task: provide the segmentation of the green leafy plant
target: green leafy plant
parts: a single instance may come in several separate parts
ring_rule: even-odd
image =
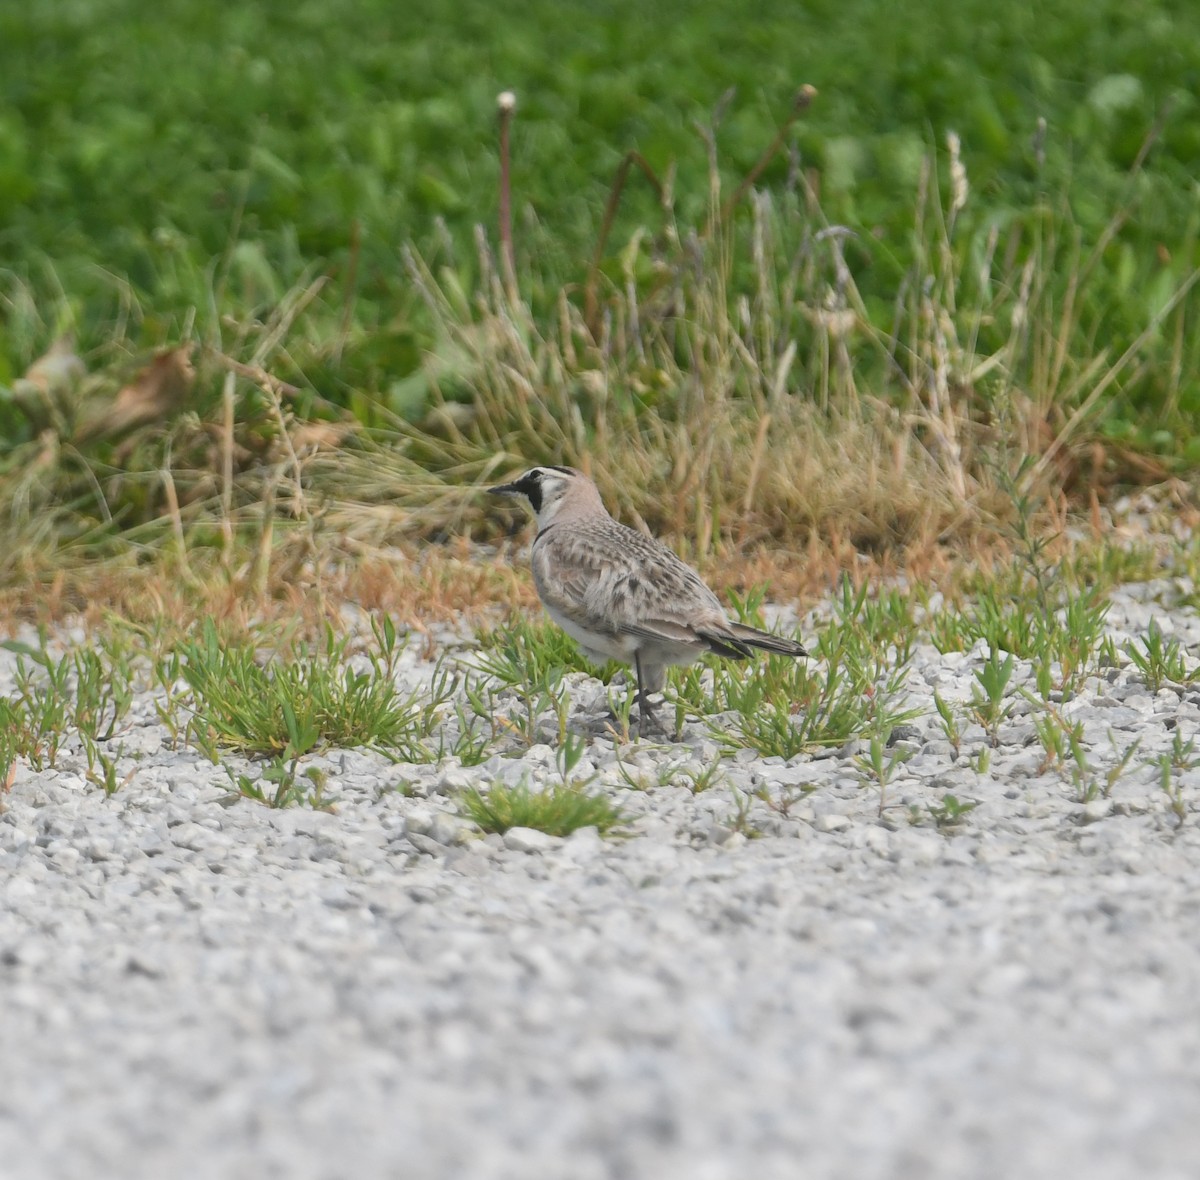
[[[975,670],[976,683],[973,687],[969,708],[972,714],[985,730],[993,746],[999,743],[999,728],[1011,713],[1012,703],[1006,694],[1015,666],[1014,656],[1010,653],[1005,654],[1002,660],[1000,650],[992,646],[987,660],[982,667]]]
[[[890,742],[891,732],[890,728],[879,730],[870,736],[866,753],[855,756],[855,765],[866,781],[873,783],[877,787],[879,795],[878,814],[882,815],[885,808],[887,787],[897,769],[911,757],[911,751],[901,747],[891,747]]]
[[[1152,617],[1140,645],[1131,642],[1125,645],[1125,651],[1131,661],[1141,674],[1151,692],[1156,692],[1166,684],[1185,685],[1193,682],[1199,673],[1188,671],[1184,654],[1177,638],[1166,636],[1157,621]]]
[[[945,793],[940,802],[925,805],[924,813],[940,831],[953,831],[962,825],[969,814],[979,806],[978,801],[962,800],[950,793]],[[922,821],[923,817],[919,808],[913,807],[909,813],[914,824]]]
[[[1084,729],[1082,721],[1067,722],[1058,710],[1048,709],[1035,716],[1033,722],[1035,730],[1044,751],[1044,755],[1039,774],[1052,769],[1064,772],[1069,759],[1077,766],[1087,767],[1087,759],[1082,747]]]

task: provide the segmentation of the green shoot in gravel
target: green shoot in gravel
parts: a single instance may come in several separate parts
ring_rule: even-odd
[[[468,690],[464,684],[464,691],[468,693],[468,704],[466,708],[461,700],[455,702],[454,713],[458,734],[452,743],[447,744],[445,727],[440,727],[437,755],[438,759],[448,756],[456,758],[463,767],[480,765],[488,757],[495,735],[495,714],[490,708],[483,712],[476,711],[476,703],[492,699],[485,689]],[[481,718],[491,722],[491,730],[486,732],[480,724]]]
[[[549,785],[544,791],[533,791],[525,784],[509,787],[496,782],[485,792],[471,787],[460,795],[460,810],[485,832],[503,833],[515,827],[532,828],[560,838],[584,827],[596,827],[601,835],[622,835],[628,827],[629,817],[605,795],[588,793],[582,785],[565,783]]]
[[[1156,693],[1167,684],[1182,686],[1193,682],[1200,674],[1200,669],[1188,671],[1183,651],[1177,638],[1165,636],[1157,620],[1152,618],[1140,645],[1128,642],[1124,649],[1131,661],[1141,674],[1151,692]]]
[[[306,804],[315,810],[334,811],[334,804],[325,798],[324,791],[326,780],[325,772],[313,766],[298,776],[298,759],[275,756],[256,779],[244,773],[235,774],[230,768],[225,767],[236,793],[233,797],[253,800],[276,810],[300,804]],[[263,782],[273,786],[273,791],[263,787]]]
[[[945,832],[952,832],[963,824],[970,813],[979,806],[978,801],[961,800],[951,793],[945,793],[940,803],[925,804],[925,812],[939,830]],[[911,823],[919,823],[923,818],[919,808],[914,806],[910,810]]]
[[[993,746],[999,745],[999,728],[1011,713],[1012,703],[1006,696],[1015,665],[1014,656],[1008,653],[1001,659],[1001,651],[997,646],[991,645],[987,662],[975,671],[976,683],[973,687],[969,710],[984,729]]]
[[[558,744],[555,754],[557,770],[564,785],[569,785],[571,774],[579,764],[587,747],[587,738],[580,734],[564,733]]]
[[[759,798],[758,793],[745,792],[730,784],[730,791],[734,804],[734,812],[728,819],[727,823],[732,832],[740,834],[748,840],[756,839],[762,837],[762,830],[750,819],[754,802]]]
[[[129,782],[133,776],[132,770],[124,779],[118,779],[117,768],[117,759],[124,752],[119,748],[116,756],[111,756],[105,752],[95,740],[85,734],[80,734],[88,767],[86,774],[87,780],[102,789],[106,796],[112,796],[123,785]]]
[[[607,701],[613,720],[613,731],[617,740],[622,744],[628,744],[631,736],[631,721],[636,692],[636,686],[631,681],[628,692],[614,692],[611,687],[607,695]],[[685,715],[677,705],[675,735],[681,735]]]
[[[1197,755],[1196,742],[1194,738],[1185,739],[1177,727],[1173,734],[1171,751],[1165,755],[1171,768],[1182,772],[1193,770],[1200,767],[1200,759]]]
[[[1109,742],[1116,760],[1099,778],[1085,747],[1085,733],[1082,721],[1068,721],[1054,706],[1046,705],[1044,713],[1034,718],[1034,726],[1045,753],[1039,773],[1054,770],[1070,781],[1075,800],[1080,803],[1087,803],[1100,798],[1109,798],[1116,785],[1126,772],[1141,743],[1140,737],[1120,750],[1113,730],[1108,731]]]
[[[1176,777],[1174,772],[1178,768],[1171,754],[1165,753],[1158,758],[1156,765],[1159,771],[1159,784],[1167,800],[1168,805],[1181,827],[1186,822],[1188,815],[1188,807],[1182,782]]]
[[[768,785],[760,786],[757,796],[768,809],[784,819],[790,819],[792,807],[806,799],[818,789],[815,784],[798,784],[800,785],[785,787],[773,796]]]
[[[13,735],[0,723],[0,795],[8,792],[11,788],[15,775],[17,756],[16,745]],[[0,813],[4,810],[2,802],[0,802]]]
[[[956,759],[961,748],[962,734],[960,720],[952,705],[934,689],[934,703],[947,741],[951,746]]]
[[[1033,722],[1038,738],[1043,748],[1044,754],[1038,773],[1054,770],[1064,772],[1068,764],[1068,758],[1076,767],[1087,769],[1087,760],[1082,746],[1084,730],[1083,723],[1078,720],[1071,722],[1066,721],[1058,710],[1048,706],[1043,713],[1035,716]]]
[[[912,751],[906,747],[894,746],[890,743],[891,731],[889,727],[871,735],[866,753],[856,756],[855,765],[865,781],[877,785],[879,796],[878,813],[881,817],[885,809],[887,788],[896,770],[912,756]]]

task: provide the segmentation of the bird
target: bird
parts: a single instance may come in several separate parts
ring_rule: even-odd
[[[595,483],[581,471],[569,466],[533,466],[513,481],[487,489],[492,495],[525,497],[535,516],[538,529],[531,550],[532,573],[539,597],[550,618],[577,642],[587,657],[598,664],[613,660],[635,667],[640,729],[643,733],[652,723],[661,730],[648,696],[664,689],[667,666],[691,664],[708,652],[732,659],[750,658],[755,648],[790,658],[809,655],[800,643],[732,620],[701,576],[661,542],[616,521],[606,509]]]

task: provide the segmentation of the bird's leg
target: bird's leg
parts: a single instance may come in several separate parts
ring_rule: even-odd
[[[652,707],[649,698],[649,694],[645,688],[640,657],[640,653],[635,653],[635,668],[638,684],[637,698],[639,705],[639,729],[644,732],[650,724],[661,732],[665,732]]]

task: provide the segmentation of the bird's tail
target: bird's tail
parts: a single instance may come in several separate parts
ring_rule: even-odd
[[[809,654],[802,644],[788,638],[762,631],[744,624],[730,622],[729,629],[735,640],[746,646],[760,649],[771,653],[793,657],[803,657]]]

